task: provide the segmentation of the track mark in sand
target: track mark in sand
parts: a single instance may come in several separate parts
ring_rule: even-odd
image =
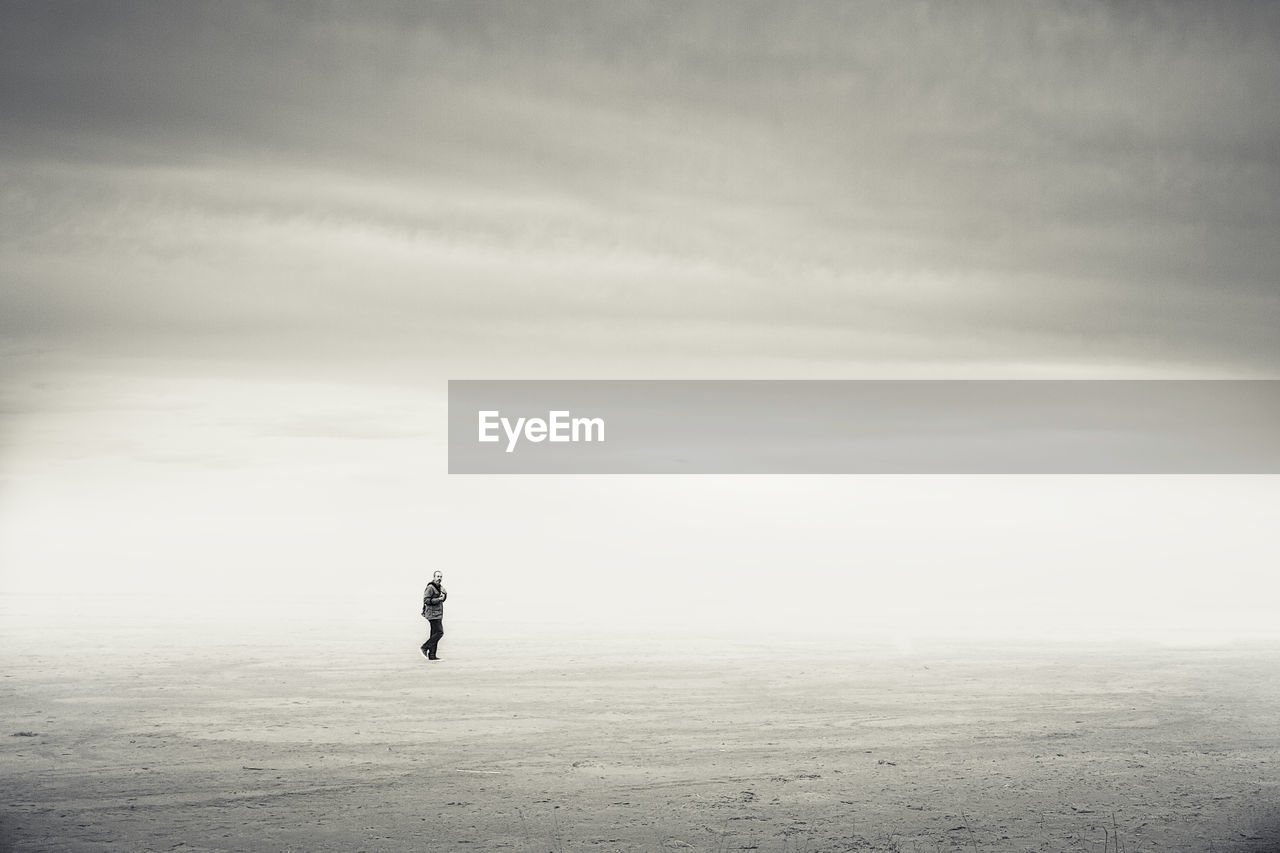
[[[497,775],[504,775],[508,771],[488,770],[476,769],[454,768],[453,772],[478,774]]]
[[[223,808],[244,805],[262,805],[269,802],[331,796],[336,797],[383,788],[395,788],[416,777],[411,773],[397,778],[318,785],[282,790],[279,785],[267,789],[238,791],[220,795],[190,796],[180,792],[167,792],[130,797],[126,800],[97,798],[91,800],[73,799],[59,801],[59,807],[83,813],[104,813],[137,808]]]
[[[636,785],[619,786],[616,790],[623,791],[649,791],[667,788],[675,788],[696,787],[757,781],[757,777],[749,776],[731,776],[688,780],[673,780],[655,781],[644,784]]]

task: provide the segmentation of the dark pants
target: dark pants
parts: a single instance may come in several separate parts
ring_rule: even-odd
[[[440,640],[444,635],[443,622],[442,618],[438,619],[430,619],[429,622],[431,630],[428,640],[423,644],[422,649],[426,651],[430,657],[435,657],[437,653],[437,647]]]

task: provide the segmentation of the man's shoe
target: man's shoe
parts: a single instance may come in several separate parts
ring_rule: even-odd
[[[430,659],[431,656],[427,649],[423,648],[420,648],[420,651],[422,654]]]
[[[429,660],[437,660],[440,658],[436,655],[432,654],[428,654],[428,656],[427,656]]]

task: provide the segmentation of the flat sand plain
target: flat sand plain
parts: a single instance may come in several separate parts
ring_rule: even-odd
[[[298,634],[287,642],[217,631],[195,632],[5,628],[1,688],[5,728],[0,735],[4,848],[53,851],[647,850],[774,851],[1280,851],[1280,652],[1262,647],[1149,648],[929,644],[908,652],[883,644],[789,639],[767,645],[715,637],[651,640],[526,633],[500,637],[477,628],[451,628],[436,664],[417,654],[418,624],[364,638]]]

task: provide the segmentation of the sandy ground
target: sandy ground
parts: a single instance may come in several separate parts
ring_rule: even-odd
[[[1280,851],[1280,651],[1254,647],[1182,649],[918,647],[909,653],[887,646],[785,641],[766,647],[721,638],[647,643],[563,636],[540,641],[452,627],[436,664],[417,654],[417,624],[367,639],[296,636],[289,642],[213,633],[86,630],[76,635],[9,624],[4,633],[1,749],[4,848],[16,850],[569,851],[573,850],[948,851]]]

